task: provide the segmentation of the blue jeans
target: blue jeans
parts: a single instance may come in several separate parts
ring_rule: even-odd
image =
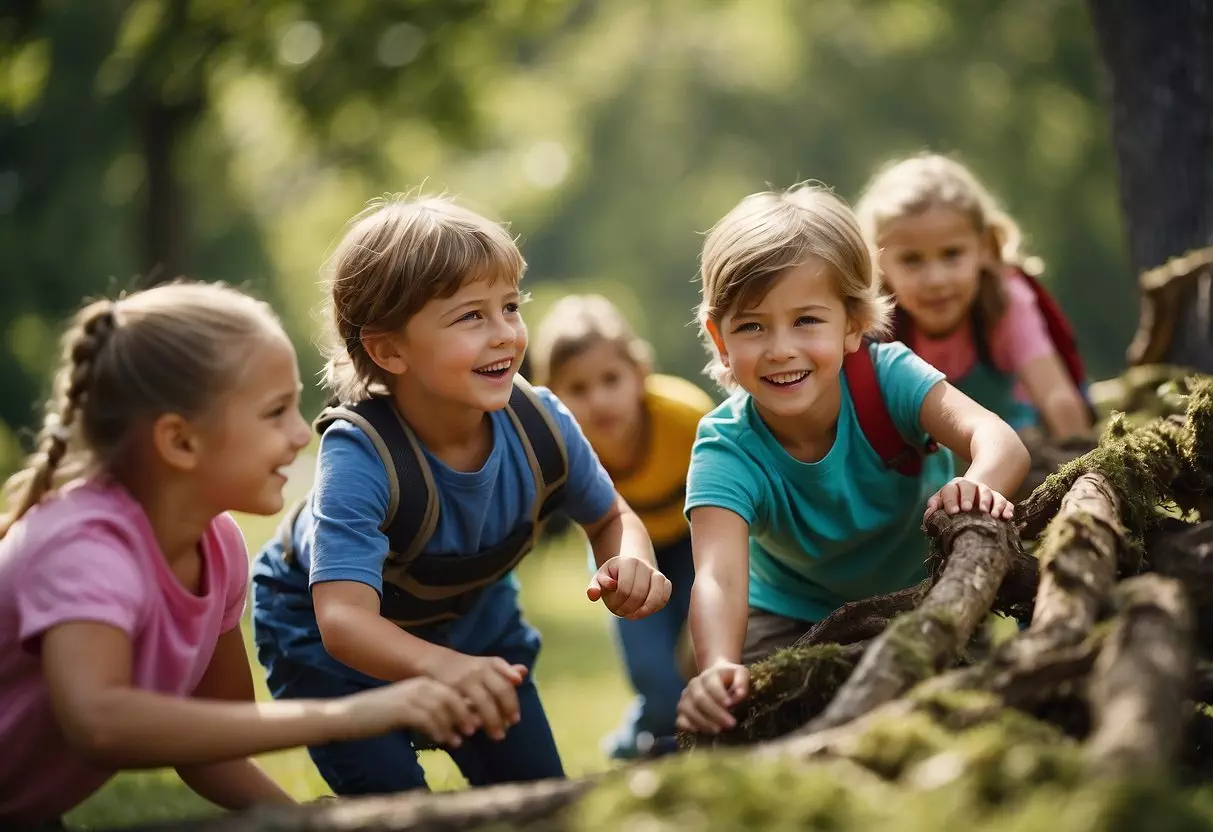
[[[694,567],[689,536],[657,551],[658,567],[672,583],[672,595],[664,608],[646,618],[634,621],[613,617],[616,640],[622,652],[629,681],[637,695],[625,713],[623,723],[609,741],[614,747],[607,750],[614,756],[628,757],[637,754],[637,738],[648,733],[650,740],[672,737],[675,731],[677,705],[686,681],[680,672],[677,654],[678,640],[687,619],[694,575]]]
[[[482,731],[466,739],[460,749],[444,749],[472,786],[564,777],[563,765],[532,675],[539,646],[538,633],[523,620],[511,593],[481,612],[486,622],[497,622],[483,644],[454,645],[443,636],[451,627],[439,624],[414,634],[472,655],[495,655],[533,670],[516,690],[520,706],[520,722],[509,728],[504,739],[495,742]],[[258,659],[267,672],[267,689],[275,699],[343,697],[384,683],[338,664],[323,648],[309,594],[254,569],[253,588],[253,617]],[[325,781],[336,795],[386,794],[428,788],[417,754],[420,739],[403,730],[371,738],[309,747],[308,753]]]

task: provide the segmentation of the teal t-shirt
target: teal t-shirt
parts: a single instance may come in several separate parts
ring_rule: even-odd
[[[705,505],[734,511],[750,525],[749,602],[752,607],[804,621],[819,621],[844,603],[908,587],[924,578],[927,540],[920,527],[927,499],[953,477],[953,456],[945,447],[925,458],[921,476],[912,478],[886,468],[862,433],[843,372],[841,405],[834,445],[820,461],[806,464],[787,454],[762,421],[749,394],[741,390],[701,419],[688,474],[686,511]],[[870,345],[878,383],[893,421],[908,440],[926,442],[919,415],[925,396],[945,376],[899,342]]]

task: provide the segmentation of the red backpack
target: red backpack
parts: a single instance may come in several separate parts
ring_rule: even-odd
[[[869,349],[870,342],[866,338],[857,351],[845,355],[843,369],[860,428],[868,442],[887,467],[913,478],[920,474],[925,456],[938,450],[938,444],[932,439],[921,445],[914,445],[907,441],[895,425],[882,396]]]
[[[1044,319],[1049,337],[1075,385],[1084,396],[1087,382],[1085,370],[1071,323],[1056,300],[1037,277],[1017,267],[1015,272],[1021,276],[1032,290],[1035,299]],[[979,360],[987,365],[994,366],[988,341],[988,331],[978,307],[974,306],[972,313],[975,344]],[[900,340],[908,346],[912,343],[912,320],[899,306],[894,312],[894,322],[892,340]]]
[[[880,391],[866,340],[859,350],[846,356],[843,366],[861,429],[869,443],[887,467],[911,477],[920,474],[924,457],[938,449],[938,444],[932,439],[922,445],[913,445],[903,437],[891,418]],[[1034,275],[1018,270],[1032,290],[1045,321],[1048,333],[1069,374],[1080,391],[1086,398],[1086,374],[1071,324],[1058,303]],[[980,320],[975,306],[974,330],[979,360],[992,364],[985,328]],[[899,307],[895,312],[893,338],[909,345],[911,322]]]

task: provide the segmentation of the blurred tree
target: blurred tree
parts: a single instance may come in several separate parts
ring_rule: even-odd
[[[1157,269],[1169,260],[1213,245],[1213,79],[1213,3],[1208,0],[1174,0],[1163,7],[1140,0],[1089,0],[1088,6],[1109,81],[1111,131],[1118,161],[1120,200],[1126,224],[1129,258],[1136,273]],[[1134,361],[1167,361],[1213,373],[1213,273],[1206,258],[1197,258],[1176,269],[1153,271],[1157,277],[1144,300],[1142,328],[1131,355]]]
[[[191,216],[201,194],[185,192],[192,181],[218,193],[228,189],[222,170],[183,171],[182,158],[199,125],[209,117],[216,93],[235,78],[265,77],[302,116],[305,130],[322,137],[329,163],[367,163],[381,113],[422,118],[448,142],[472,144],[479,127],[475,95],[499,60],[518,61],[547,21],[559,21],[562,0],[394,0],[390,2],[302,0],[92,0],[86,3],[21,0],[0,7],[0,225],[0,244],[6,277],[0,284],[0,370],[0,423],[25,424],[53,349],[51,322],[109,281],[146,283],[187,273],[199,276],[198,263],[213,260]],[[228,193],[223,224],[222,265],[213,275],[269,274],[254,221]],[[221,152],[208,161],[224,164]]]

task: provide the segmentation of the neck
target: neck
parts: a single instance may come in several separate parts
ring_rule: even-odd
[[[196,556],[199,543],[207,527],[219,512],[203,506],[187,482],[171,476],[156,476],[128,473],[117,479],[143,508],[161,551],[170,567]]]
[[[403,379],[393,392],[393,400],[401,416],[425,448],[455,470],[476,470],[483,464],[491,449],[491,427],[487,412],[461,404],[440,399],[420,390],[413,390]]]
[[[650,428],[647,410],[642,408],[641,416],[626,428],[619,431],[616,436],[590,442],[604,467],[613,478],[618,479],[624,478],[636,469],[645,457],[649,442],[649,432]]]
[[[827,455],[834,443],[841,406],[841,381],[837,378],[805,411],[790,415],[772,414],[755,399],[754,403],[758,414],[779,444],[794,458],[803,462],[817,462]]]

